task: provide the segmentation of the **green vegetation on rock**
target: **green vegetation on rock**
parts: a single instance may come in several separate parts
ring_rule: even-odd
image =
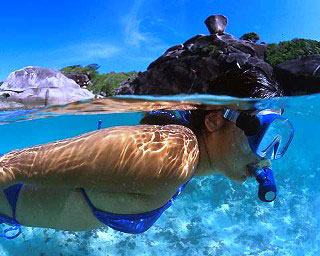
[[[281,42],[278,44],[268,44],[267,48],[266,57],[266,61],[273,66],[282,63],[286,61],[300,58],[308,55],[315,54],[320,54],[320,42],[315,40],[301,39],[292,39],[294,40]]]
[[[98,74],[99,65],[97,64],[91,64],[84,67],[80,66],[82,65],[77,65],[69,66],[62,68],[60,71],[65,74],[72,73],[79,73],[89,75],[87,76],[91,79]]]
[[[59,70],[66,75],[71,74],[79,74],[87,75],[91,82],[86,88],[90,90],[97,94],[101,94],[107,96],[111,96],[114,94],[114,90],[120,86],[123,82],[129,79],[133,79],[137,76],[137,72],[133,71],[129,72],[120,72],[118,73],[114,72],[98,74],[99,65],[95,64],[91,64],[84,67],[77,65],[65,67]]]
[[[215,45],[209,45],[201,49],[201,52],[207,56],[209,55],[210,56],[214,58],[219,56],[219,51],[218,53],[219,47]]]
[[[90,88],[94,93],[99,94],[103,93],[107,96],[110,96],[114,94],[114,90],[120,86],[123,82],[129,79],[133,80],[137,75],[137,72],[133,71],[129,72],[121,72],[117,73],[113,72],[103,74],[99,74],[95,76],[92,80],[93,86],[92,84],[92,88]]]
[[[60,70],[71,79],[84,81],[81,86],[85,86],[94,93],[106,96],[110,96],[114,95],[114,90],[120,86],[124,82],[128,80],[134,80],[137,76],[137,72],[133,71],[129,72],[113,72],[100,74],[98,71],[99,65],[95,64],[91,64],[86,66],[76,65],[66,67]],[[295,59],[314,54],[320,54],[320,42],[315,40],[303,39],[294,39],[290,41],[284,41],[277,44],[272,43],[266,45],[265,61],[269,63],[273,67],[286,61]],[[220,47],[216,45],[208,45],[201,49],[201,55],[210,56],[216,59],[220,54]],[[243,40],[248,40],[252,42],[257,42],[260,38],[258,34],[254,32],[246,33],[240,38]],[[82,82],[76,81],[80,84]]]
[[[260,36],[257,33],[253,32],[249,32],[251,33],[247,33],[241,36],[240,39],[242,40],[246,40],[251,41],[255,43],[260,40]]]

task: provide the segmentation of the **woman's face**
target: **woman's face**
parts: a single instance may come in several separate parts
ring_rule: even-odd
[[[215,132],[211,133],[207,133],[206,140],[207,141],[208,153],[211,159],[212,165],[214,169],[231,179],[238,182],[244,182],[250,175],[247,168],[247,165],[253,163],[257,163],[261,160],[253,153],[248,142],[248,140],[243,131],[234,124],[226,120],[226,126]]]

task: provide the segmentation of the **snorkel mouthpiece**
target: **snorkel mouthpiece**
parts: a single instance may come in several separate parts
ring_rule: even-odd
[[[248,169],[250,173],[254,176],[259,184],[258,196],[261,201],[267,202],[271,202],[275,200],[276,198],[277,189],[276,186],[272,170],[270,167],[267,167],[261,168],[257,165],[248,165]]]

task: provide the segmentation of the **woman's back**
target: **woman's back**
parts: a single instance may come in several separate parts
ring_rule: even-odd
[[[140,125],[142,126],[111,128],[97,131],[66,140],[10,153],[3,157],[1,164],[4,169],[15,169],[23,182],[24,178],[34,185],[23,185],[17,203],[16,218],[22,225],[50,227],[58,229],[73,230],[86,230],[93,229],[101,225],[94,217],[89,206],[80,192],[80,187],[84,189],[90,200],[96,208],[107,212],[125,214],[132,214],[148,212],[163,206],[176,193],[177,189],[191,177],[192,169],[198,159],[197,141],[193,133],[186,127],[174,125],[162,126],[156,126]],[[8,203],[2,213],[11,212]],[[76,154],[76,150],[83,151],[81,155]],[[68,152],[74,152],[70,158]],[[55,181],[54,175],[59,176]],[[76,176],[72,175],[76,169]],[[61,165],[65,168],[60,171]],[[6,201],[3,197],[1,201]]]

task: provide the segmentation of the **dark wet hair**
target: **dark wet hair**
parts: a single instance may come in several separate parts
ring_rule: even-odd
[[[228,69],[215,79],[213,83],[210,87],[208,93],[216,95],[225,95],[242,98],[266,98],[283,97],[283,91],[279,84],[276,80],[265,73],[262,69],[255,67],[248,68],[248,67],[239,68],[235,66],[234,68]]]
[[[254,67],[249,68],[245,67],[240,68],[235,67],[225,71],[213,82],[208,91],[209,94],[220,95],[224,95],[242,98],[266,98],[283,97],[283,91],[280,87],[279,83],[274,79],[266,74],[265,72],[258,68]],[[175,111],[169,111],[163,110],[159,112],[148,112],[140,122],[140,124],[160,125],[173,124],[183,125],[189,127],[197,136],[203,128],[205,116],[213,111],[199,109],[198,110],[186,111],[187,114],[182,118],[176,115]]]

